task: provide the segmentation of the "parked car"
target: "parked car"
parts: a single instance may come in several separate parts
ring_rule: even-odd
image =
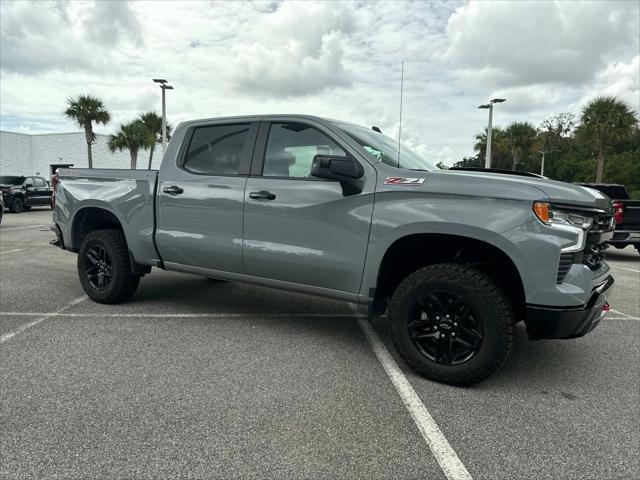
[[[43,177],[35,176],[23,177],[25,176],[0,176],[0,187],[5,205],[12,213],[19,213],[32,207],[37,206],[50,206],[50,198],[52,193],[52,189]]]
[[[597,190],[603,193],[613,200],[614,215],[616,223],[614,234],[612,238],[608,243],[617,248],[623,248],[629,245],[633,245],[640,254],[640,200],[631,200],[629,195],[624,185],[616,184],[581,183],[580,185]]]
[[[123,302],[135,292],[141,277],[154,267],[320,295],[366,305],[370,318],[387,311],[397,349],[409,365],[428,378],[456,385],[470,385],[491,375],[505,362],[513,341],[515,323],[523,319],[531,338],[575,338],[590,332],[604,316],[613,279],[602,255],[590,253],[613,236],[613,207],[607,196],[578,186],[523,174],[441,169],[380,132],[352,124],[309,116],[277,115],[188,121],[178,126],[170,142],[159,171],[59,169],[54,216],[55,244],[76,253],[79,280],[90,299],[103,303]]]
[[[4,201],[1,195],[0,196],[0,224],[2,223],[5,207]]]

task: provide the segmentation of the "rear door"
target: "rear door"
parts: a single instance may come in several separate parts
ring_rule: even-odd
[[[210,270],[244,274],[242,255],[243,201],[245,185],[250,168],[251,158],[258,125],[257,121],[242,121],[234,122],[214,121],[188,127],[180,150],[175,161],[165,160],[159,173],[157,220],[157,248],[167,268],[205,273]]]
[[[41,177],[34,177],[34,185],[37,202],[38,205],[47,205],[49,204],[51,192],[45,180]]]
[[[345,156],[348,152],[322,123],[311,121],[293,121],[263,122],[255,151],[251,175],[247,181],[245,198],[244,239],[244,258],[246,270],[249,275],[327,289],[355,293],[359,291],[365,258],[374,197],[375,173],[370,165],[362,164],[366,171],[364,190],[356,195],[345,195],[340,182],[312,177],[310,173],[312,158],[317,154]]]

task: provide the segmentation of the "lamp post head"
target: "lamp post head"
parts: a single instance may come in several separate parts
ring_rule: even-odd
[[[175,88],[169,85],[163,85],[162,88],[165,89],[173,89]]]
[[[489,104],[484,104],[480,105],[476,108],[482,109],[486,109],[490,108],[491,105]]]
[[[506,101],[506,99],[499,98],[495,98],[490,100],[491,103],[502,103]]]
[[[167,80],[163,79],[153,79],[153,82],[163,84],[167,83]]]

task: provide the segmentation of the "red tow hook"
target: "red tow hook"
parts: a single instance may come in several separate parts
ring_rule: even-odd
[[[604,304],[602,309],[604,313],[605,312],[608,312],[610,310],[610,306],[608,302]]]

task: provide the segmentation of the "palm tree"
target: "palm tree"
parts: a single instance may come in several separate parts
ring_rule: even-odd
[[[151,169],[155,145],[162,142],[162,118],[154,112],[148,112],[140,114],[139,118],[145,125],[148,130],[155,138],[155,140],[149,148],[149,156],[148,169]],[[171,137],[172,127],[168,122],[166,126],[167,142]]]
[[[599,96],[587,103],[582,109],[580,131],[583,138],[591,139],[597,150],[597,158],[596,183],[601,183],[603,179],[604,155],[606,147],[630,137],[637,122],[635,114],[624,102],[613,96]]]
[[[505,131],[506,141],[511,151],[512,159],[512,170],[516,170],[518,165],[523,157],[532,151],[536,143],[537,130],[530,122],[513,122]]]
[[[138,119],[126,124],[121,125],[114,135],[111,135],[108,141],[108,147],[111,152],[129,150],[130,156],[130,163],[131,169],[136,169],[137,165],[137,157],[140,149],[151,148],[156,138],[151,134],[143,122]]]
[[[111,119],[109,111],[105,108],[101,99],[88,95],[80,95],[76,98],[69,98],[67,101],[67,108],[64,114],[75,121],[79,127],[84,129],[88,152],[88,164],[89,168],[93,168],[92,159],[92,150],[91,146],[95,141],[95,134],[93,131],[93,123],[106,125]]]

